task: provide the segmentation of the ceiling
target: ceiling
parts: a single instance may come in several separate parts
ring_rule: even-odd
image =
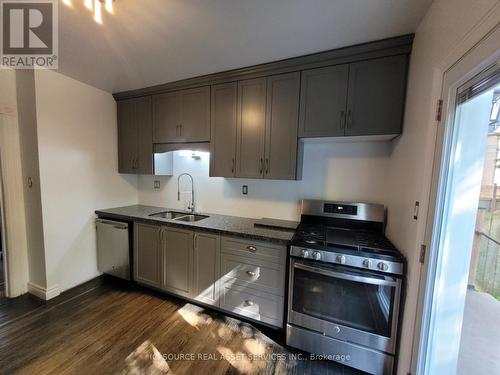
[[[160,84],[190,77],[258,64],[413,32],[429,6],[431,0],[115,0],[114,5],[114,14],[103,13],[103,24],[94,23],[91,12],[83,6],[84,0],[67,0],[71,5],[60,2],[59,11],[59,72],[78,80],[112,93]]]

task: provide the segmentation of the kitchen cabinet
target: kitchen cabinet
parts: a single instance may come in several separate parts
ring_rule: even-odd
[[[406,54],[368,60],[325,68],[308,70],[302,73],[302,82],[299,136],[303,138],[314,137],[365,136],[400,135],[402,126],[408,58]]]
[[[238,86],[236,82],[231,83],[216,85],[211,87],[211,143],[210,166],[210,176],[227,177],[235,177],[236,140],[237,118],[237,98]]]
[[[194,232],[194,270],[192,298],[200,302],[216,306],[219,306],[219,285],[220,261],[220,236],[201,232]]]
[[[266,96],[267,78],[259,78],[238,82],[238,102],[236,162],[236,176],[246,178],[262,178],[264,170],[264,162],[266,114]]]
[[[349,64],[345,64],[330,67],[307,70],[302,72],[301,95],[300,122],[300,129],[299,133],[300,137],[328,137],[343,136],[345,127],[348,85],[349,68]]]
[[[300,87],[300,73],[296,72],[257,79],[241,81],[236,84],[217,85],[212,88],[212,147],[211,176],[281,179],[295,179],[300,176],[300,171],[297,167],[298,156],[298,118]]]
[[[356,136],[400,134],[402,129],[404,103],[405,97],[407,68],[408,60],[406,55],[395,56],[352,63],[349,68],[349,82],[347,112],[347,120],[345,132],[345,136]]]
[[[168,143],[201,142],[210,141],[210,86],[196,88],[176,91],[153,96],[153,143]]]
[[[300,168],[297,170],[298,148],[298,119],[300,87],[300,73],[295,73],[278,75],[267,78],[267,97],[266,120],[265,148],[264,157],[264,178],[271,179],[288,179],[293,180],[300,176]]]
[[[124,100],[117,102],[118,143],[119,173],[130,174],[153,174],[153,156],[152,133],[151,102],[151,96],[137,98]]]
[[[193,231],[168,227],[164,227],[162,230],[163,247],[162,245],[162,289],[184,297],[191,297],[192,293],[193,263]]]
[[[150,225],[139,223],[134,223],[134,277],[135,281],[157,288],[161,288],[161,274],[160,270],[161,266],[161,227],[154,225]]]

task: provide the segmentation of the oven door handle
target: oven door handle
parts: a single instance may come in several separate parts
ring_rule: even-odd
[[[294,262],[294,267],[300,269],[307,271],[321,274],[327,276],[343,279],[355,282],[372,284],[376,285],[391,286],[396,287],[398,283],[395,281],[382,280],[375,278],[364,276],[351,275],[349,274],[326,270],[318,267],[313,267],[302,263]]]

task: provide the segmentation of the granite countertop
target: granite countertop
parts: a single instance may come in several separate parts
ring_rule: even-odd
[[[200,230],[230,235],[236,235],[241,237],[274,242],[284,244],[288,244],[294,234],[294,230],[290,228],[296,228],[298,222],[290,221],[276,220],[276,226],[283,226],[289,229],[274,229],[270,227],[254,226],[263,220],[248,218],[208,213],[196,212],[196,214],[208,215],[209,217],[196,222],[185,222],[149,216],[152,214],[167,211],[183,212],[182,210],[142,205],[127,206],[107,209],[96,210],[95,212],[98,216],[124,220],[146,222],[182,228]],[[272,227],[274,223],[269,219],[265,219]]]

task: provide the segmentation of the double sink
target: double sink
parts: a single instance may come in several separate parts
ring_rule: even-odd
[[[162,211],[164,212],[155,213],[148,216],[152,217],[156,217],[164,219],[187,222],[196,222],[204,219],[209,217],[209,216],[197,214],[191,214],[183,212],[171,211]]]

